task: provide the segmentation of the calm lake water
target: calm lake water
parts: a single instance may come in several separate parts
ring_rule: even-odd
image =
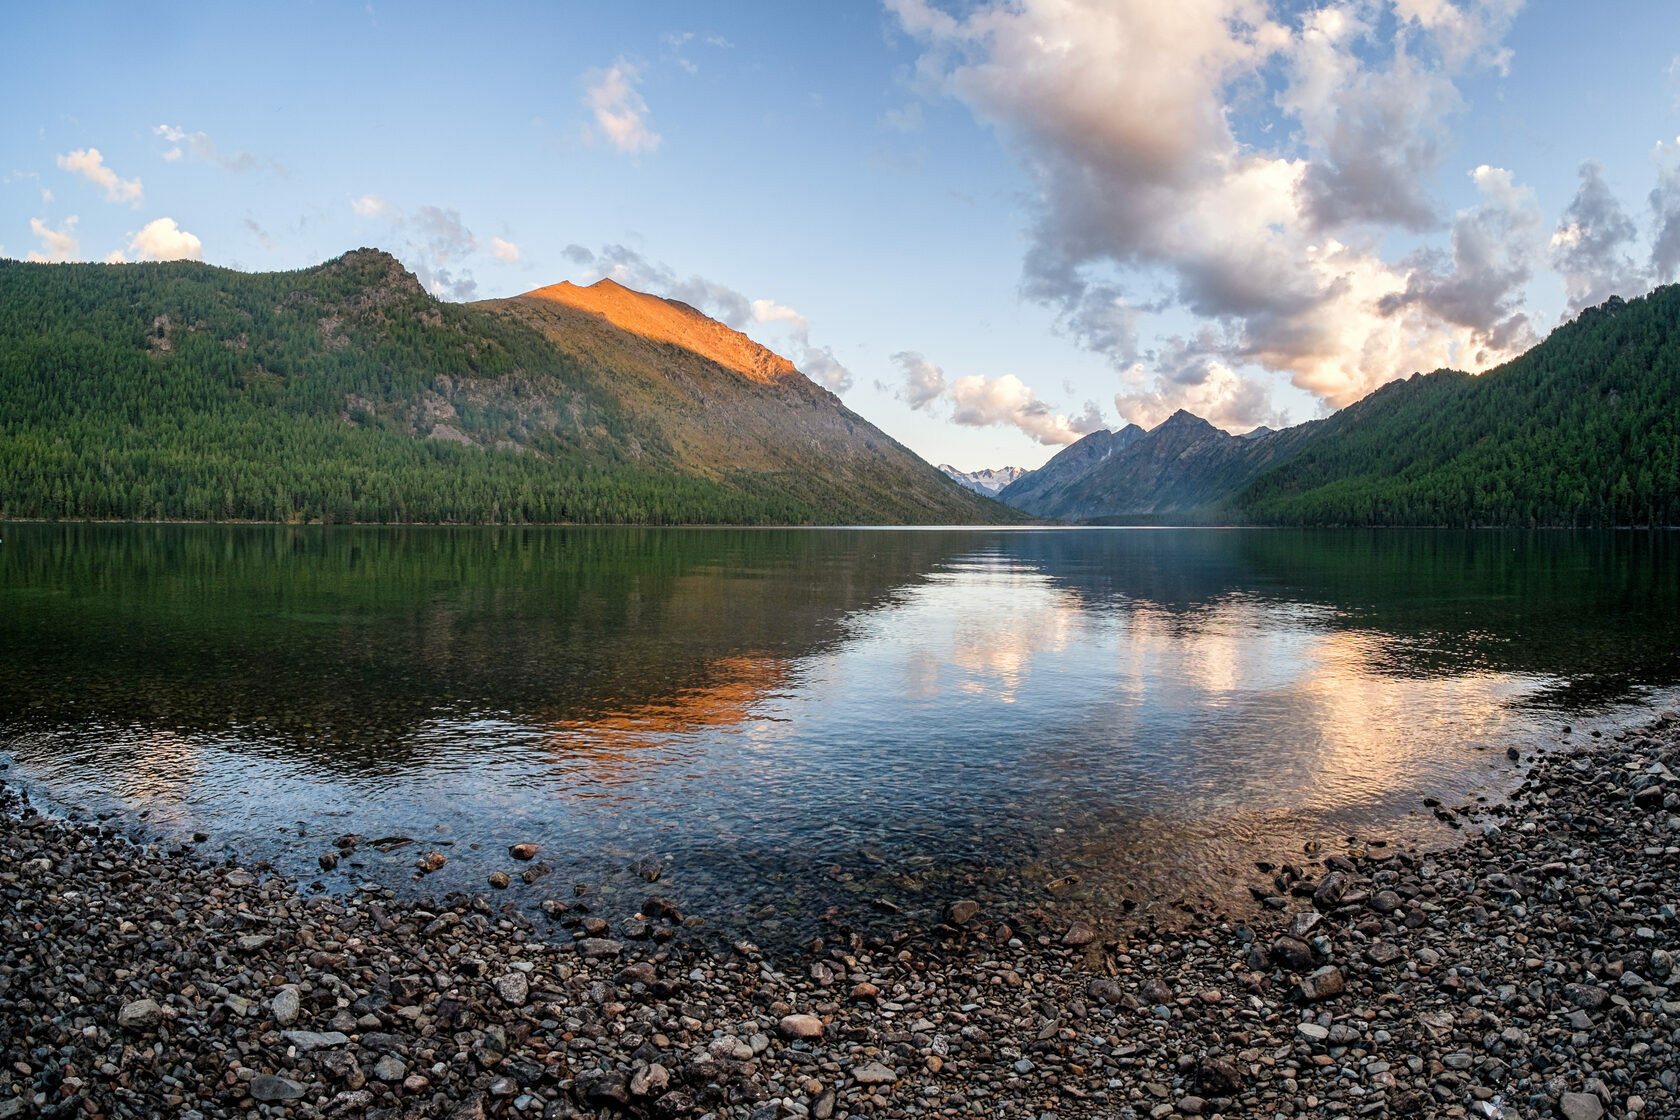
[[[171,837],[209,832],[207,849],[260,857],[331,890],[369,881],[427,894],[480,887],[514,841],[537,841],[554,874],[507,894],[523,905],[584,889],[609,911],[638,901],[647,889],[630,868],[650,856],[664,867],[659,889],[728,928],[771,939],[900,909],[924,913],[958,894],[1042,896],[1050,879],[1080,878],[1064,904],[1099,908],[1242,898],[1251,861],[1378,840],[1446,840],[1422,796],[1464,805],[1512,785],[1511,744],[1526,752],[1630,720],[1680,682],[1680,540],[1641,534],[1138,530],[682,530],[0,525],[0,752],[34,793]],[[343,833],[414,839],[385,854],[366,847],[330,875],[314,862]],[[444,871],[414,883],[413,860],[434,847],[450,858]]]

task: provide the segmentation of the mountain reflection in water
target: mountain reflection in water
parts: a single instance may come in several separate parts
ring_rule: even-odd
[[[65,803],[140,814],[166,835],[201,830],[307,877],[335,834],[408,835],[416,844],[383,855],[365,848],[328,886],[370,878],[405,888],[417,845],[447,845],[451,862],[421,889],[476,888],[513,841],[537,840],[557,874],[511,893],[525,904],[583,883],[639,898],[630,863],[657,854],[673,894],[701,899],[711,915],[774,935],[828,913],[850,919],[879,898],[922,910],[953,894],[1022,888],[1077,870],[1090,906],[1195,892],[1230,901],[1243,861],[1360,836],[1443,838],[1434,819],[1414,813],[1425,793],[1459,804],[1511,776],[1503,750],[1553,742],[1558,723],[1627,718],[1626,706],[1679,677],[1680,566],[1667,536],[1643,534],[1122,530],[694,530],[12,525],[0,553],[0,745],[25,780]]]

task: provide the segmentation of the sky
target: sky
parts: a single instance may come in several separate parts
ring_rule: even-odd
[[[1555,0],[1260,0],[750,3],[396,5],[375,3],[4,5],[0,23],[9,58],[0,79],[0,256],[42,261],[194,259],[251,272],[308,267],[363,245],[391,250],[441,299],[474,300],[604,277],[688,302],[763,341],[923,457],[967,469],[1037,465],[1086,432],[1133,422],[1150,428],[1181,407],[1235,433],[1326,416],[1392,379],[1445,366],[1482,371],[1518,354],[1583,308],[1673,281],[1680,266],[1680,6],[1666,0],[1575,5]]]

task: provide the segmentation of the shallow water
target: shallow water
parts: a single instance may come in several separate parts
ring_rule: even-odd
[[[1515,772],[1504,752],[1556,743],[1560,725],[1611,727],[1680,682],[1680,544],[1663,535],[1232,530],[838,530],[442,529],[7,525],[0,538],[0,750],[37,793],[173,836],[194,832],[336,890],[366,880],[428,893],[478,887],[514,841],[538,841],[554,874],[508,893],[516,902],[605,892],[608,910],[647,889],[629,868],[650,855],[662,865],[661,889],[727,926],[771,938],[902,909],[927,913],[951,895],[1005,891],[1035,896],[1047,881],[1076,875],[1073,901],[1092,907],[1240,897],[1247,861],[1299,853],[1305,841],[1445,840],[1447,830],[1419,808],[1425,794],[1454,805],[1497,794]],[[314,860],[341,833],[414,840],[323,876]],[[434,847],[450,857],[444,871],[413,883],[413,859]]]

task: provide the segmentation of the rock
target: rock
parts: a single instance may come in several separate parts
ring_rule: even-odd
[[[589,937],[576,942],[579,953],[586,959],[596,959],[617,956],[623,952],[623,943],[608,939]]]
[[[274,941],[273,935],[263,934],[258,935],[242,935],[237,940],[237,946],[241,952],[248,953],[260,952]]]
[[[148,997],[124,1004],[119,1011],[118,1020],[119,1027],[125,1030],[141,1031],[155,1028],[162,1020],[162,1009],[158,1003]]]
[[[497,870],[490,873],[487,879],[488,884],[493,888],[499,890],[503,890],[509,887],[511,880],[510,876],[505,871]]]
[[[662,874],[663,869],[660,861],[653,857],[645,857],[636,864],[634,869],[637,875],[645,881],[651,883],[658,881]]]
[[[1109,1006],[1115,1006],[1121,1003],[1125,993],[1118,981],[1111,979],[1100,978],[1090,982],[1087,991],[1088,997]]]
[[[1199,1096],[1188,1095],[1179,1099],[1176,1103],[1176,1107],[1179,1112],[1188,1115],[1199,1116],[1203,1114],[1207,1107],[1207,1101]]]
[[[1197,1084],[1200,1089],[1216,1097],[1233,1096],[1241,1093],[1244,1083],[1244,1077],[1238,1065],[1227,1058],[1217,1057],[1204,1057],[1197,1067]]]
[[[1296,1027],[1298,1035],[1310,1041],[1322,1043],[1326,1041],[1329,1033],[1328,1029],[1316,1023],[1310,1022],[1302,1022]]]
[[[300,998],[297,988],[288,986],[280,990],[270,1001],[270,1008],[276,1023],[282,1027],[290,1027],[296,1022],[300,1009]]]
[[[337,852],[328,852],[320,855],[317,862],[321,870],[328,871],[334,870],[338,865],[340,857]]]
[[[1340,969],[1334,966],[1325,966],[1310,974],[1301,981],[1301,994],[1306,1000],[1317,1001],[1335,997],[1345,992],[1345,981]]]
[[[525,842],[515,844],[509,847],[508,852],[513,859],[523,861],[529,861],[535,858],[541,847],[535,843]]]
[[[1565,1000],[1589,1012],[1601,1010],[1609,1000],[1609,993],[1598,987],[1576,983],[1565,984],[1563,991],[1563,996]]]
[[[1364,953],[1365,959],[1371,964],[1385,966],[1395,963],[1402,958],[1403,952],[1397,946],[1388,942],[1378,941],[1369,946]]]
[[[441,869],[447,862],[446,857],[440,852],[435,850],[426,853],[420,857],[416,863],[417,869],[423,873],[431,873]]]
[[[529,982],[525,974],[519,971],[511,971],[496,978],[493,985],[498,997],[506,1004],[513,1007],[523,1007],[528,1000]]]
[[[322,1032],[292,1030],[282,1032],[281,1037],[300,1054],[322,1049],[341,1047],[349,1045],[350,1041],[348,1036],[338,1031]]]
[[[878,1061],[871,1061],[860,1066],[854,1067],[851,1072],[853,1079],[863,1085],[891,1084],[897,1080],[897,1074],[890,1068]]]
[[[851,998],[858,1000],[873,1000],[879,997],[879,988],[874,984],[864,981],[856,984],[851,991]]]
[[[1333,871],[1324,876],[1312,896],[1315,906],[1321,910],[1332,909],[1340,903],[1351,887],[1351,882],[1346,874],[1340,871]]]
[[[1383,890],[1376,893],[1370,900],[1369,905],[1371,909],[1380,914],[1389,914],[1400,908],[1401,904],[1400,896],[1392,890]]]
[[[1095,939],[1096,935],[1094,929],[1084,922],[1076,921],[1070,927],[1062,939],[1062,943],[1067,946],[1076,947],[1087,945]]]
[[[780,1019],[779,1030],[788,1039],[820,1039],[824,1032],[824,1025],[818,1017],[808,1014],[790,1014]]]
[[[1139,996],[1146,1003],[1150,1005],[1170,1004],[1174,997],[1172,989],[1158,978],[1151,977],[1143,982],[1139,989]]]
[[[636,1097],[659,1096],[665,1092],[669,1085],[670,1079],[669,1071],[660,1063],[651,1063],[640,1067],[633,1074],[629,1083],[629,1092]]]
[[[972,900],[961,899],[953,902],[945,909],[945,920],[952,925],[961,926],[973,919],[981,911],[978,903]]]
[[[1322,916],[1317,910],[1306,910],[1293,915],[1287,927],[1287,933],[1289,937],[1299,940],[1305,939],[1322,921]]]
[[[249,1088],[250,1095],[256,1100],[264,1102],[301,1099],[305,1094],[305,1087],[298,1082],[274,1075],[259,1074],[250,1081]]]
[[[1604,1106],[1597,1096],[1590,1093],[1566,1092],[1561,1095],[1559,1103],[1560,1114],[1567,1120],[1600,1120],[1605,1114]]]
[[[630,1100],[626,1075],[620,1072],[595,1069],[581,1072],[574,1078],[574,1086],[582,1102],[597,1107],[611,1107],[624,1108]]]
[[[1303,972],[1312,967],[1314,959],[1313,951],[1308,944],[1293,937],[1284,936],[1276,939],[1271,946],[1271,958],[1279,964],[1293,972]]]
[[[401,1082],[407,1075],[407,1069],[405,1063],[393,1055],[387,1055],[380,1058],[374,1067],[372,1073],[375,1078],[388,1083],[394,1083]]]

